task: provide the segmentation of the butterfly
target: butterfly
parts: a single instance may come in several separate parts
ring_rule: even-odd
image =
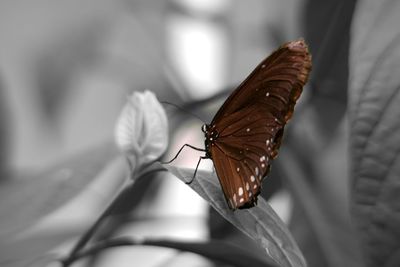
[[[257,202],[257,198],[260,193],[263,180],[269,172],[272,160],[276,158],[280,147],[285,125],[292,116],[296,102],[302,93],[302,89],[308,79],[312,64],[308,47],[303,39],[298,39],[284,44],[259,64],[253,71],[232,93],[217,112],[210,124],[203,124],[202,129],[205,135],[205,149],[195,147],[188,144],[183,145],[173,159],[163,164],[174,162],[185,146],[206,153],[198,161],[192,180],[185,183],[190,184],[196,175],[199,164],[202,159],[211,159],[213,163],[226,200],[230,209],[234,210],[239,209],[252,208]]]
[[[212,160],[224,194],[229,207],[233,210],[253,207],[257,202],[257,197],[260,193],[262,181],[269,172],[272,160],[276,158],[281,142],[285,125],[292,116],[295,104],[301,93],[311,70],[311,56],[303,38],[284,44],[259,64],[254,70],[233,92],[227,99],[215,115],[211,123],[201,126],[205,136],[205,157]]]

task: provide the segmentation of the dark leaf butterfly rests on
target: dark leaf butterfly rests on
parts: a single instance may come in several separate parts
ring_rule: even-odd
[[[194,148],[206,152],[204,158],[212,159],[225,197],[229,206],[233,210],[253,207],[257,201],[257,197],[260,193],[262,180],[269,172],[271,161],[277,156],[286,122],[292,117],[295,104],[301,93],[303,87],[307,81],[311,68],[311,56],[303,39],[284,44],[258,65],[255,69],[227,99],[217,113],[210,124],[203,125],[202,129],[205,134],[205,150]]]

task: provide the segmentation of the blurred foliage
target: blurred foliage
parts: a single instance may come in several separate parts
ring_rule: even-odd
[[[368,266],[381,266],[392,267],[400,265],[400,165],[399,157],[400,149],[400,107],[400,81],[399,77],[400,67],[400,33],[398,25],[400,8],[400,3],[396,1],[382,1],[378,4],[373,1],[361,1],[358,7],[352,28],[352,39],[350,59],[351,73],[349,96],[350,142],[352,167],[351,172],[352,195],[351,204],[353,219],[358,229],[361,243],[363,247],[363,255]]]
[[[8,160],[10,150],[9,145],[9,118],[9,110],[7,104],[5,100],[3,84],[1,77],[0,78],[0,181],[6,178],[8,174],[9,170],[9,158]]]
[[[300,209],[306,217],[302,219],[296,211],[291,223],[300,246],[308,261],[310,266],[362,266],[354,232],[350,223],[348,187],[349,181],[347,155],[347,132],[346,117],[348,84],[349,72],[348,59],[350,40],[350,27],[356,1],[317,1],[311,0],[306,3],[304,11],[304,19],[305,39],[309,41],[311,52],[313,56],[313,68],[310,81],[308,98],[300,113],[295,114],[292,131],[287,139],[290,153],[297,155],[295,160],[301,163],[297,169],[298,173],[292,171],[294,167],[288,163],[288,155],[282,155],[282,168],[286,169],[286,178],[292,191],[299,191],[294,194],[295,200],[294,209]],[[305,183],[302,187],[299,182]],[[320,252],[315,254],[315,249]]]
[[[126,171],[125,162],[120,158],[116,158],[116,150],[113,144],[107,144],[98,148],[94,148],[80,155],[75,155],[70,159],[58,164],[48,171],[17,173],[0,183],[0,214],[7,215],[0,218],[0,257],[2,266],[21,266],[44,256],[55,247],[59,246],[73,236],[80,233],[94,221],[98,212],[102,210],[104,205],[126,179]]]

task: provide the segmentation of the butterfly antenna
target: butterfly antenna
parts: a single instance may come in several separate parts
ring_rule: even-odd
[[[166,101],[160,101],[160,103],[172,106],[176,108],[181,111],[185,111],[184,112],[191,115],[199,120],[205,124],[205,121],[202,119],[197,115],[177,105],[173,103]]]

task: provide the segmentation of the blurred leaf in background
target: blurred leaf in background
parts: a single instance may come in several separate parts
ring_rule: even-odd
[[[399,21],[400,3],[396,1],[381,1],[379,4],[373,1],[360,1],[357,8],[352,28],[352,40],[350,61],[351,73],[349,99],[350,139],[352,167],[351,171],[352,177],[352,211],[353,219],[357,226],[367,266],[383,266],[392,267],[400,265],[400,164],[399,156],[400,150],[400,81],[399,77],[400,69],[400,40]]]
[[[69,247],[68,242],[91,224],[127,178],[127,169],[124,160],[120,157],[116,158],[117,153],[113,145],[109,144],[104,146],[90,150],[83,154],[74,156],[71,160],[66,160],[47,171],[42,171],[35,174],[31,172],[12,176],[2,182],[0,188],[0,212],[1,216],[0,225],[0,266],[20,266],[44,257],[53,249],[64,249]]]
[[[6,100],[3,81],[0,74],[0,182],[5,179],[7,179],[7,175],[9,174],[9,153],[10,149],[9,144],[9,135],[10,131],[9,112],[8,104]]]
[[[4,153],[14,172],[7,176],[2,184],[1,226],[2,246],[1,265],[17,266],[60,245],[83,232],[97,216],[115,193],[126,176],[126,167],[123,162],[118,168],[113,167],[107,176],[107,171],[117,153],[113,145],[101,146],[112,139],[115,121],[126,98],[132,91],[148,88],[159,91],[161,96],[166,95],[174,99],[174,92],[168,92],[169,80],[164,76],[163,51],[162,19],[163,3],[159,1],[70,1],[55,4],[44,0],[34,4],[9,1],[0,3],[0,34],[4,41],[0,49],[0,62],[2,73],[2,109],[8,104],[10,113],[1,113],[1,130],[8,128],[10,140],[3,134],[1,141],[9,140],[9,151]],[[72,224],[66,226],[56,218],[70,217],[64,220]],[[91,186],[98,180],[103,181],[95,191]],[[130,211],[128,202],[125,212]],[[96,145],[103,148],[93,149]],[[8,118],[10,127],[5,122]],[[16,235],[22,231],[18,239]]]
[[[50,1],[41,0],[35,3],[7,1],[0,4],[0,34],[4,41],[0,49],[0,63],[4,94],[9,105],[11,139],[9,156],[12,166],[21,167],[36,167],[47,166],[63,156],[78,152],[111,139],[113,135],[113,126],[126,97],[134,90],[150,89],[159,92],[161,98],[172,99],[178,95],[170,89],[169,78],[164,75],[164,59],[163,12],[166,4],[162,1],[111,1],[107,0],[63,1],[57,4]]]
[[[361,266],[356,239],[350,219],[349,209],[348,130],[346,113],[347,108],[348,75],[349,69],[348,60],[350,41],[350,28],[354,11],[355,1],[311,1],[306,1],[304,12],[304,23],[305,39],[309,41],[311,52],[313,56],[313,69],[309,86],[304,90],[308,95],[304,105],[294,117],[292,132],[289,132],[287,140],[290,147],[289,152],[296,155],[294,159],[301,166],[296,169],[304,174],[294,172],[294,166],[286,165],[288,155],[281,156],[282,164],[287,180],[292,180],[291,190],[299,191],[294,194],[296,199],[294,207],[295,211],[291,226],[310,266]]]

